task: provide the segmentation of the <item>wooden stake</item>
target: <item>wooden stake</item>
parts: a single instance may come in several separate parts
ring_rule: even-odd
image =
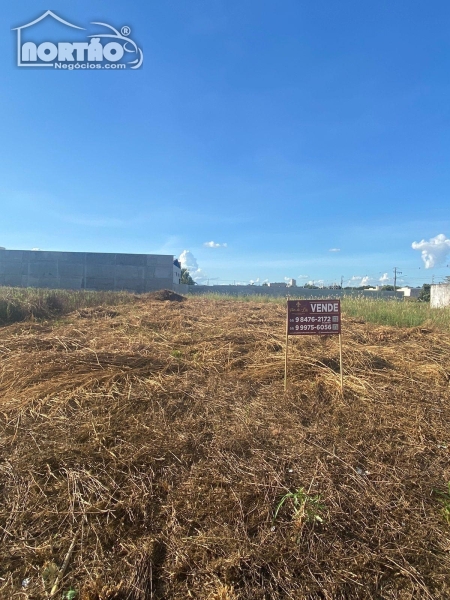
[[[342,343],[341,334],[339,334],[339,344],[340,364],[340,381],[341,393],[343,393],[343,372],[342,353]]]
[[[287,380],[288,358],[288,306],[286,303],[286,324],[285,355],[285,363],[284,384],[284,391],[286,391],[287,387]]]

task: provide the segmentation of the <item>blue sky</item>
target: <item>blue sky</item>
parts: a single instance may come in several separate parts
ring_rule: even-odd
[[[80,71],[16,67],[16,34],[11,29],[33,21],[49,8],[34,2],[19,0],[2,8],[0,123],[1,154],[0,167],[0,246],[22,249],[180,254],[187,249],[199,264],[198,278],[215,282],[281,281],[287,276],[302,281],[364,281],[392,283],[393,267],[399,267],[407,284],[418,285],[450,275],[450,128],[450,4],[446,2],[400,1],[210,0],[110,2],[53,2],[52,11],[69,22],[89,29],[93,20],[131,28],[131,38],[143,49],[144,61],[141,69]],[[412,242],[435,240],[414,250]]]

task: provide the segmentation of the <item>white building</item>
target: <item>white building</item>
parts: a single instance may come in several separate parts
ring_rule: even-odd
[[[404,296],[404,297],[417,298],[418,298],[422,290],[421,288],[412,288],[408,286],[405,286],[401,288],[397,288],[398,293],[399,292],[403,292]]]
[[[173,263],[173,283],[177,285],[181,284],[181,266],[178,260],[174,260]]]
[[[296,280],[294,279],[288,279],[287,281],[283,282],[272,282],[268,284],[271,287],[275,288],[279,288],[296,287]]]

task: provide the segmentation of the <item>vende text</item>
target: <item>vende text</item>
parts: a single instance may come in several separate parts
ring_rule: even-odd
[[[339,312],[339,305],[336,301],[336,303],[310,303],[311,311],[317,313],[335,313]]]

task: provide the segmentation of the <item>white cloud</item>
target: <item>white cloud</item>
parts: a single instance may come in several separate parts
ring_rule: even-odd
[[[259,284],[260,280],[260,278],[256,278],[255,280],[251,280],[248,282],[252,285],[257,284]]]
[[[329,248],[329,252],[340,252],[340,248],[331,248],[330,250]]]
[[[308,279],[309,277],[309,275],[298,275],[297,278],[297,279],[301,280],[299,279]]]
[[[36,247],[31,249],[33,251],[41,251],[41,249]]]
[[[208,242],[204,242],[203,246],[211,248],[227,247],[227,243],[219,243],[212,241]]]
[[[388,281],[389,281],[390,277],[389,278],[388,273],[384,273],[379,279],[380,282],[385,283]]]
[[[356,283],[360,286],[364,286],[369,285],[370,279],[370,277],[368,276],[352,276],[350,280],[352,282]]]
[[[192,253],[188,250],[184,250],[179,256],[179,260],[182,268],[186,268],[194,281],[199,284],[206,284],[208,281],[208,277],[199,267],[196,259]]]
[[[411,247],[415,250],[420,250],[422,258],[426,269],[441,265],[444,263],[447,256],[450,252],[450,240],[443,234],[439,234],[428,241],[424,240],[420,242],[413,242]]]

